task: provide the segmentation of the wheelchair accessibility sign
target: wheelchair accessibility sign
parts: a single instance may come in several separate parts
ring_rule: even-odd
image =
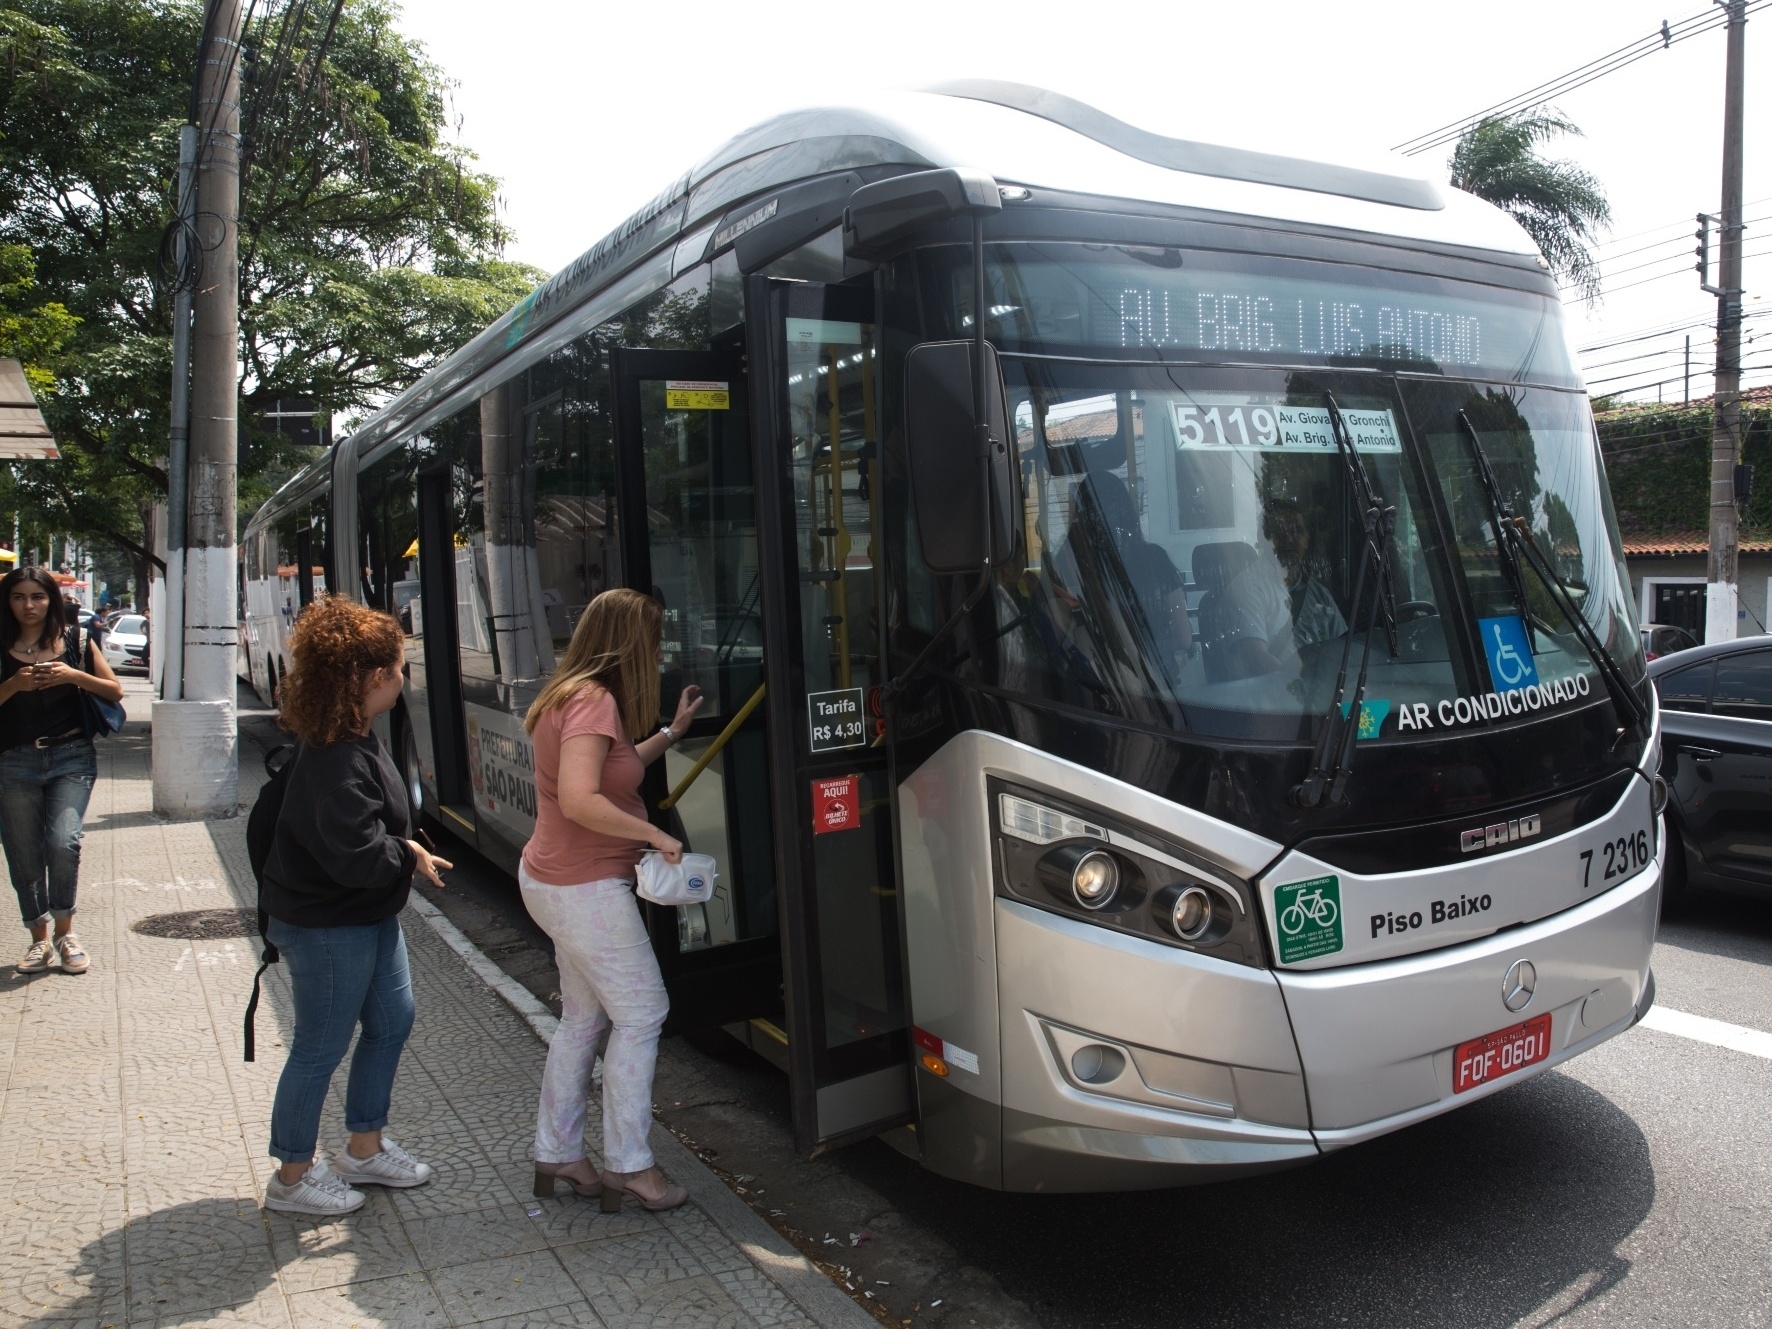
[[[1516,691],[1540,683],[1525,624],[1519,615],[1479,619],[1479,628],[1488,661],[1491,678],[1496,692]]]

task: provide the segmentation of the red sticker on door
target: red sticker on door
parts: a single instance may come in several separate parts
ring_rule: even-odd
[[[851,775],[833,779],[817,779],[812,782],[813,808],[813,832],[817,834],[860,828],[859,776]]]

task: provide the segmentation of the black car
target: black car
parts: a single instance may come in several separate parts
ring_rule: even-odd
[[[1654,661],[1649,668],[1662,708],[1662,773],[1672,790],[1667,815],[1670,831],[1665,883],[1668,896],[1676,896],[1688,882],[1772,897],[1772,635],[1700,645]]]

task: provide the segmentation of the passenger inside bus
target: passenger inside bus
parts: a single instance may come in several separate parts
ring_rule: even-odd
[[[1347,623],[1334,596],[1313,572],[1310,560],[1310,526],[1296,501],[1274,496],[1264,505],[1262,529],[1272,551],[1272,559],[1261,557],[1252,546],[1239,541],[1197,545],[1193,555],[1195,578],[1205,589],[1200,608],[1201,630],[1208,676],[1213,681],[1251,677],[1297,666],[1300,649],[1345,635]]]
[[[1125,480],[1110,468],[1114,458],[1104,449],[1090,449],[1087,475],[1073,490],[1067,536],[1051,570],[1054,593],[1072,613],[1115,614],[1143,628],[1139,635],[1148,641],[1153,656],[1176,672],[1191,652],[1193,638],[1184,581],[1166,550],[1147,539]]]

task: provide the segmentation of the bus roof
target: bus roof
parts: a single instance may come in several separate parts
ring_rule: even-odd
[[[1185,207],[1192,210],[1488,251],[1517,260],[1538,252],[1523,230],[1498,208],[1420,177],[1170,138],[1137,128],[1069,97],[1020,84],[969,79],[920,91],[885,93],[849,105],[788,111],[739,133],[391,402],[342,444],[364,459],[386,440],[449,413],[484,372],[522,345],[526,361],[630,306],[770,215],[770,196],[799,183],[853,171],[874,178],[911,170],[967,165],[988,171],[1002,184]]]

